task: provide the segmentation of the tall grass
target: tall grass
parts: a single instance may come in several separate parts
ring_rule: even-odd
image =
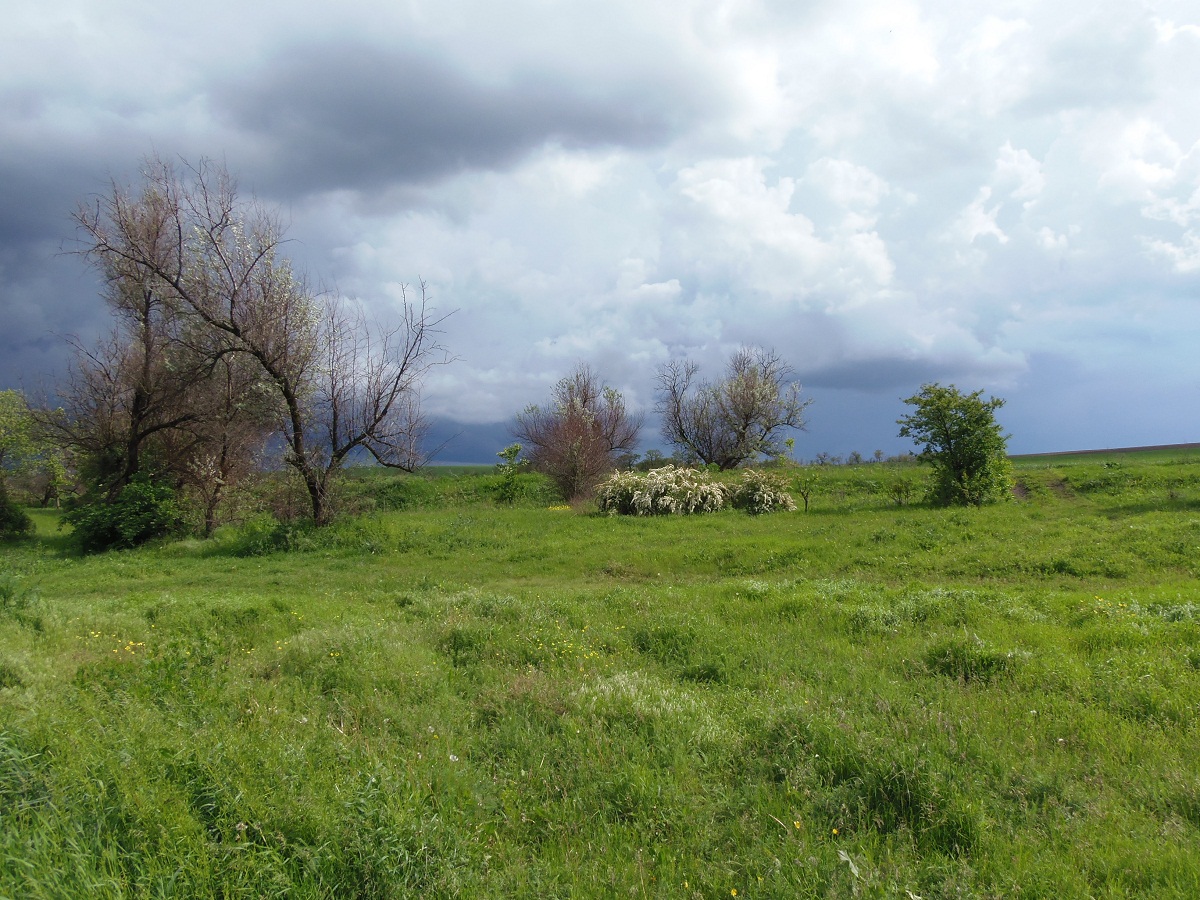
[[[578,514],[539,496],[501,507],[468,474],[414,486],[364,474],[360,496],[423,496],[419,503],[377,499],[374,510],[320,531],[259,520],[214,537],[92,557],[72,556],[56,537],[53,513],[37,513],[39,538],[0,552],[0,897],[483,897],[536,896],[781,897],[1192,897],[1200,895],[1200,734],[1200,592],[1196,578],[1200,464],[1171,460],[1018,464],[1025,499],[974,511],[896,504],[886,489],[889,466],[830,467],[809,511],[751,518],[737,512],[651,520]]]

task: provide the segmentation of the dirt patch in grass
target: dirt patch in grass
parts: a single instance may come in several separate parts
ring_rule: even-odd
[[[1064,499],[1070,499],[1075,496],[1065,481],[1061,479],[1054,479],[1048,482],[1049,489],[1057,496]]]

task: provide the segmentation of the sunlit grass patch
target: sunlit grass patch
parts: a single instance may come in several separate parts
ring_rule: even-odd
[[[589,680],[576,690],[573,699],[582,711],[611,723],[616,723],[636,729],[645,728],[675,732],[685,741],[691,740],[714,744],[732,738],[733,729],[721,723],[720,718],[705,704],[703,692],[686,689],[645,673],[626,671]]]

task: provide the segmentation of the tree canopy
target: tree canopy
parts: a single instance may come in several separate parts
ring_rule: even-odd
[[[729,359],[724,377],[713,382],[697,380],[699,365],[690,360],[677,360],[660,367],[658,374],[659,392],[657,411],[661,417],[663,438],[689,458],[727,470],[764,456],[779,456],[783,451],[786,429],[803,429],[806,424],[804,413],[812,400],[802,398],[800,385],[790,380],[792,369],[773,351],[756,348],[741,348]]]
[[[581,365],[570,375],[556,383],[550,403],[543,405],[529,405],[517,418],[513,433],[526,446],[526,457],[534,469],[549,475],[567,500],[588,496],[603,477],[614,469],[617,455],[631,450],[636,446],[643,417],[628,411],[621,393],[607,385],[587,365]]]
[[[190,455],[203,483],[219,485],[235,474],[234,467],[212,475],[216,466],[260,443],[247,435],[276,432],[285,447],[284,460],[302,479],[316,524],[328,523],[331,479],[354,451],[367,452],[383,465],[412,470],[425,460],[420,444],[427,427],[418,403],[421,380],[432,366],[449,361],[423,283],[417,300],[403,294],[396,320],[386,323],[367,316],[359,304],[337,294],[314,292],[283,253],[283,229],[275,212],[239,195],[235,181],[223,167],[206,161],[179,166],[154,158],[145,162],[140,185],[118,185],[76,212],[83,252],[106,277],[109,305],[119,322],[110,341],[96,350],[82,350],[71,419],[76,437],[93,456],[109,455],[106,495],[110,502],[143,469],[142,455],[153,444],[170,443],[168,456],[178,460]]]
[[[965,395],[953,385],[945,386],[935,383],[923,385],[920,392],[902,401],[916,410],[896,421],[901,427],[898,436],[911,438],[922,447],[921,456],[932,464],[935,477],[930,499],[941,505],[977,505],[1006,498],[1011,490],[1011,467],[1006,454],[1007,437],[993,415],[1006,401],[994,397],[983,400],[981,390]]]
[[[19,391],[13,390],[0,391],[0,475],[10,467],[15,465],[34,450],[33,421],[24,397]]]

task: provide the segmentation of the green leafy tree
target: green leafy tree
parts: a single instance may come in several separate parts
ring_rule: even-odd
[[[16,390],[0,390],[0,477],[23,467],[32,459],[39,455],[41,448],[37,439],[36,424],[23,394]]]
[[[45,502],[56,498],[68,480],[62,453],[48,441],[22,393],[15,390],[0,391],[0,503],[6,506],[5,521],[8,525],[0,524],[0,531],[18,532],[29,529],[28,518],[9,495],[8,479],[12,477],[24,486],[27,495],[31,484],[37,484]]]
[[[802,497],[804,513],[809,511],[811,498],[820,491],[821,477],[812,467],[805,467],[793,479],[792,484],[793,490]]]
[[[500,476],[500,483],[496,498],[501,502],[507,504],[513,504],[519,496],[520,488],[518,477],[526,461],[518,459],[522,449],[520,443],[514,443],[496,454],[503,461],[497,464],[497,471]]]
[[[25,406],[23,397],[16,391],[2,391],[0,395],[0,539],[19,536],[31,531],[32,524],[27,514],[9,497],[6,482],[8,471],[26,452],[29,437],[24,414]]]
[[[1011,490],[1011,467],[1006,452],[1007,437],[993,416],[1005,403],[999,398],[982,399],[982,390],[963,395],[954,385],[944,386],[935,383],[923,385],[920,392],[903,402],[915,408],[914,412],[899,419],[900,437],[909,437],[922,447],[921,456],[934,466],[934,480],[931,489],[931,500],[940,505],[978,505],[1006,498]]]
[[[30,531],[33,525],[27,514],[8,495],[6,480],[13,458],[23,452],[27,432],[21,412],[24,407],[24,399],[15,391],[0,392],[0,540],[22,535]]]

